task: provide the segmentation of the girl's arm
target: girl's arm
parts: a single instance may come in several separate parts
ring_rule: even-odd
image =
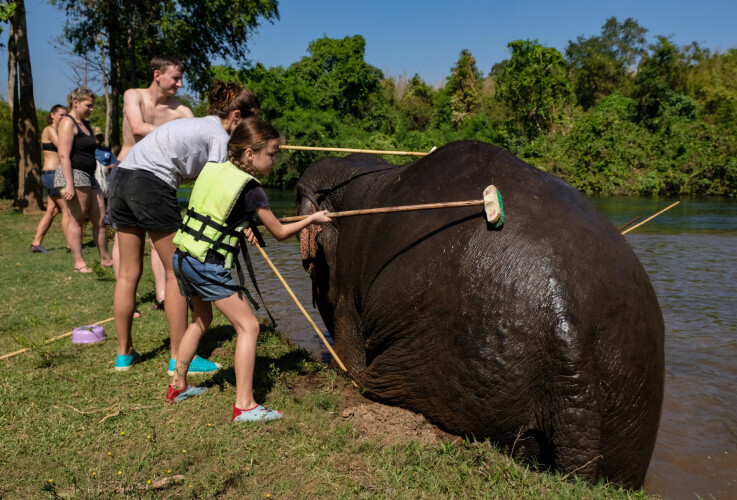
[[[277,241],[282,241],[294,235],[301,230],[311,224],[323,224],[333,220],[327,216],[327,210],[316,212],[304,219],[296,222],[286,224],[282,224],[268,207],[262,207],[255,210],[264,225],[274,237]],[[256,240],[252,233],[251,229],[247,228],[245,234],[250,243],[254,244]]]
[[[62,196],[66,201],[70,200],[75,197],[75,192],[70,155],[76,130],[72,118],[62,120],[59,125],[58,136],[58,142],[57,146],[60,165],[65,181],[66,187],[61,190]]]

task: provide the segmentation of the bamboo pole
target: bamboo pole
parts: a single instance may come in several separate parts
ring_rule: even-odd
[[[659,212],[646,219],[640,223],[633,226],[626,230],[621,232],[621,234],[625,234],[634,229],[646,223],[659,215],[672,208],[680,203],[680,201],[677,201]]]
[[[430,209],[454,207],[477,206],[484,205],[485,200],[465,200],[467,201],[444,202],[410,205],[371,208],[367,209],[360,209],[337,212],[330,212],[325,215],[332,218],[350,216],[369,214],[386,213],[406,211],[425,210]],[[284,217],[277,219],[283,223],[294,222],[302,220],[310,216],[308,215],[300,215],[296,216]]]
[[[347,148],[320,147],[281,145],[280,149],[288,150],[319,151],[331,152],[350,153],[361,153],[385,155],[412,156],[425,156],[430,153],[420,152],[394,151],[380,150],[357,149]]]
[[[619,228],[620,232],[622,231],[633,224],[635,222],[640,219],[640,216],[637,216],[627,223]]]
[[[31,350],[31,348],[25,348],[20,350],[0,356],[0,361],[14,356]],[[74,330],[69,332],[47,340],[43,343],[47,344],[55,341],[73,335]],[[94,326],[103,324],[108,322],[114,320],[114,316],[96,323],[89,326]]]
[[[284,279],[260,245],[257,242],[255,245],[263,257],[284,287],[299,309],[317,333],[327,349],[343,371],[347,372],[347,369],[338,356],[334,351],[320,330],[303,307]]]

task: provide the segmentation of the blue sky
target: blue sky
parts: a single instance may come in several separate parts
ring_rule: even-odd
[[[371,2],[348,0],[279,0],[280,21],[262,24],[258,33],[248,43],[250,61],[263,63],[266,67],[287,66],[307,55],[308,43],[322,37],[339,38],[361,34],[366,40],[366,61],[390,76],[419,74],[431,86],[447,78],[462,49],[468,49],[476,59],[478,68],[486,75],[494,64],[508,58],[507,43],[519,39],[536,39],[545,45],[563,52],[568,42],[580,35],[587,37],[599,34],[606,19],[614,15],[621,22],[630,16],[646,29],[649,43],[658,35],[671,36],[676,45],[687,45],[696,40],[702,47],[723,51],[737,47],[737,1],[733,0],[620,0],[616,2],[596,0],[529,1],[523,2],[505,1],[457,0],[453,2],[438,2],[431,0],[375,0]],[[65,21],[64,14],[43,0],[26,0],[27,18],[36,106],[47,111],[55,103],[65,103],[67,93],[76,86],[66,63],[67,58],[54,41],[61,34]],[[0,64],[0,93],[7,100],[7,63]],[[0,49],[1,61],[7,61],[7,48]],[[7,45],[7,24],[1,36],[3,44]]]

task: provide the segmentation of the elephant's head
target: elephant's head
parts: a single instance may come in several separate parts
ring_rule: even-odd
[[[371,174],[394,167],[377,156],[365,154],[353,154],[343,158],[327,157],[319,160],[309,167],[302,175],[296,187],[298,215],[309,215],[319,210],[336,211],[338,206],[342,210],[354,203],[359,203],[347,196],[348,187],[354,188],[358,182],[371,182]],[[339,224],[335,221],[321,226],[311,225],[300,232],[300,248],[304,267],[310,274],[313,286],[313,304],[317,306],[328,330],[334,332],[333,316],[337,300],[335,282],[340,278],[335,275],[336,269]]]

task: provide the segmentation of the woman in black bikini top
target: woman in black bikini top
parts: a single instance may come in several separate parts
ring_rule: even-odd
[[[37,231],[29,249],[35,253],[45,253],[49,251],[41,244],[44,238],[57,214],[62,213],[62,228],[66,227],[66,221],[64,207],[64,201],[61,197],[61,193],[54,187],[54,175],[59,163],[57,144],[58,138],[57,131],[60,121],[68,112],[63,105],[58,104],[52,107],[47,119],[48,126],[42,131],[42,146],[44,158],[41,176],[41,182],[48,192],[47,209],[37,228]]]

